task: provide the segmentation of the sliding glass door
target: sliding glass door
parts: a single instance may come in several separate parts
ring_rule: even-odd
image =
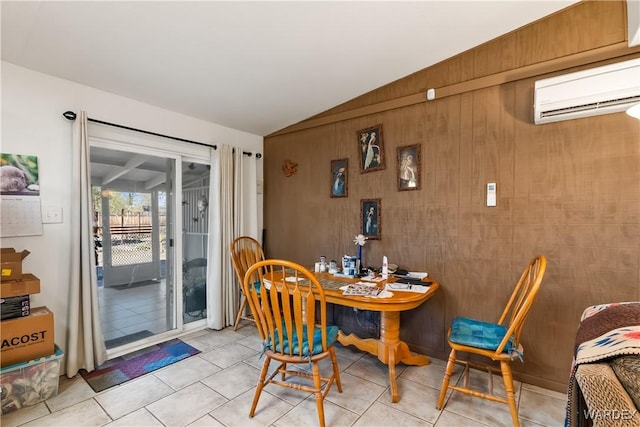
[[[107,350],[132,348],[150,341],[160,335],[173,336],[184,330],[186,325],[195,326],[206,319],[206,270],[207,266],[209,165],[202,159],[185,157],[175,153],[94,141],[91,146],[90,155],[94,208],[94,232],[97,266],[99,301],[102,327]]]
[[[209,225],[209,186],[210,166],[196,161],[182,161],[182,241],[183,297],[183,317],[184,323],[190,323],[206,318],[206,289]]]

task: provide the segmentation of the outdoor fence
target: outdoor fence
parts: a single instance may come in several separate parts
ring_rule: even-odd
[[[120,214],[111,214],[109,220],[109,228],[111,239],[111,266],[119,266],[153,262],[152,241],[152,218],[150,213],[146,212],[129,213],[124,212]],[[160,259],[165,257],[166,216],[162,214],[159,218]],[[103,245],[103,228],[102,216],[98,214],[95,218],[95,231],[99,243]]]

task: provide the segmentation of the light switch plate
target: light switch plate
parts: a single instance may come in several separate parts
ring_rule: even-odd
[[[42,224],[55,223],[63,223],[63,211],[62,207],[54,206],[42,206]]]
[[[487,193],[486,206],[489,207],[495,207],[497,203],[497,191],[496,184],[495,182],[491,182],[487,184]]]

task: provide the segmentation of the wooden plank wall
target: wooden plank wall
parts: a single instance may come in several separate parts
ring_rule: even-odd
[[[544,73],[452,94],[443,98],[314,126],[291,127],[265,138],[265,219],[267,256],[290,259],[310,266],[323,254],[330,259],[357,252],[352,240],[360,228],[360,199],[381,198],[381,241],[368,241],[364,248],[364,264],[380,266],[383,255],[405,268],[428,272],[442,284],[442,292],[421,307],[403,314],[401,336],[415,350],[444,360],[449,351],[444,336],[453,317],[461,314],[495,321],[525,264],[540,252],[548,257],[548,267],[543,286],[524,331],[525,364],[515,363],[516,379],[560,391],[566,391],[576,329],[583,309],[591,304],[640,299],[640,122],[620,113],[537,126],[533,125],[533,87],[535,80],[560,73],[639,56],[638,49],[626,49],[626,9],[624,1],[585,1],[450,59],[336,107],[314,118],[331,117],[433,88],[441,88],[495,74],[530,69],[542,63]],[[386,169],[360,174],[357,131],[382,123]],[[422,188],[417,191],[397,191],[397,147],[420,143],[422,159]],[[348,198],[330,198],[330,160],[349,158]],[[485,207],[486,183],[497,182],[497,208]],[[281,168],[286,159],[298,163],[297,173],[286,178]],[[564,57],[578,58],[572,62],[574,68],[558,71]]]

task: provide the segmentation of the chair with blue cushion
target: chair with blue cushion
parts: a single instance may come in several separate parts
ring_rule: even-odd
[[[265,260],[255,264],[248,269],[243,282],[244,292],[258,329],[262,341],[264,362],[249,415],[253,418],[263,387],[271,384],[315,394],[320,427],[325,425],[323,401],[334,381],[340,393],[342,388],[334,346],[338,335],[338,326],[327,326],[326,302],[324,292],[316,277],[304,267],[293,262],[282,260]],[[332,366],[331,373],[320,374],[319,362],[330,357]],[[269,374],[269,367],[272,359],[280,364]]]
[[[455,317],[448,334],[448,342],[451,349],[437,405],[437,409],[442,409],[446,394],[449,389],[482,398],[508,404],[514,426],[519,426],[519,421],[510,362],[516,359],[523,361],[522,330],[531,307],[538,293],[546,268],[546,258],[541,255],[532,260],[527,266],[520,278],[504,310],[497,323],[492,323],[465,317]],[[493,394],[492,386],[487,394],[469,387],[469,367],[479,368],[488,371],[490,375],[494,372],[502,376],[506,393],[506,398]],[[484,364],[458,360],[459,352],[486,357],[500,364],[500,369]],[[457,363],[464,365],[464,385],[449,384]]]
[[[236,273],[239,288],[241,293],[240,298],[240,305],[236,317],[234,325],[234,331],[237,330],[239,323],[241,319],[256,322],[253,318],[245,314],[246,304],[246,297],[242,289],[242,285],[246,271],[254,264],[265,259],[265,256],[261,244],[255,239],[249,236],[240,236],[231,242],[230,249],[233,266]]]

